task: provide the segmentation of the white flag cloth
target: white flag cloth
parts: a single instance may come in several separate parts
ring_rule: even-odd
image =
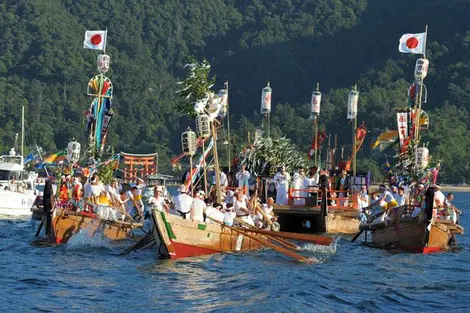
[[[416,34],[405,34],[400,38],[399,43],[399,48],[398,46],[399,51],[403,53],[424,54],[425,50],[426,33],[418,33]]]
[[[106,37],[107,35],[105,30],[101,30],[97,31],[86,31],[85,35],[84,44],[84,48],[87,49],[100,50],[104,50],[106,42]]]

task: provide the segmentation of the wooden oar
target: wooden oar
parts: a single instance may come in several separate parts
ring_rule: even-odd
[[[229,228],[233,231],[237,232],[246,236],[247,237],[252,239],[263,245],[292,258],[298,261],[308,263],[313,263],[313,260],[287,249],[274,244],[265,239],[250,233],[250,232],[254,232],[252,230],[244,229],[237,228],[223,224],[219,224],[223,227]],[[216,220],[213,221],[217,222]]]
[[[258,229],[251,230],[251,232],[263,234],[286,239],[290,239],[314,243],[319,245],[323,245],[328,246],[333,242],[333,238],[326,236],[303,234],[287,232],[278,231],[273,231]]]
[[[267,235],[264,235],[270,239],[270,240],[274,241],[283,246],[290,249],[297,250],[298,250],[298,246],[281,238],[277,238],[273,236],[265,234]],[[248,229],[253,230],[251,229],[257,230],[257,228],[245,222],[239,218],[236,218],[235,220],[244,226],[248,227]]]

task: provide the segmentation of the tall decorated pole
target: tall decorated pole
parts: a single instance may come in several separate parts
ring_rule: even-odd
[[[424,84],[424,80],[427,75],[430,61],[426,59],[426,44],[427,40],[428,26],[426,25],[424,33],[413,33],[405,34],[400,38],[398,50],[403,53],[421,54],[424,56],[416,60],[414,75],[415,81],[410,87],[408,93],[408,100],[410,116],[409,120],[411,125],[408,137],[405,131],[405,119],[403,115],[398,114],[399,132],[401,152],[406,152],[410,149],[414,149],[415,159],[414,161],[416,174],[422,170],[422,164],[427,164],[426,159],[422,163],[421,156],[427,157],[427,148],[423,147],[423,149],[419,148],[421,123],[422,107],[423,102],[426,102],[427,94],[426,87]],[[413,145],[409,145],[412,141]],[[400,126],[402,131],[400,133]]]
[[[104,52],[97,57],[97,69],[100,74],[95,76],[88,81],[87,93],[92,99],[91,105],[86,112],[87,122],[86,130],[87,144],[87,150],[88,164],[92,164],[97,160],[101,158],[105,144],[108,128],[111,120],[114,114],[112,108],[113,86],[111,80],[104,75],[109,69],[110,61],[110,57],[105,54],[107,39],[107,30],[101,31],[86,31],[85,36],[84,45],[84,49],[101,50]]]
[[[347,115],[347,119],[351,121],[352,125],[352,151],[353,155],[352,160],[352,165],[353,177],[357,176],[356,175],[356,140],[357,118],[357,110],[359,94],[357,90],[357,85],[355,85],[353,89],[349,92],[348,99]]]
[[[186,66],[188,73],[186,80],[179,82],[183,88],[176,92],[182,100],[178,106],[181,113],[188,115],[192,117],[197,117],[198,131],[201,137],[208,138],[208,131],[210,130],[212,137],[209,147],[212,146],[212,150],[214,155],[214,162],[216,182],[217,201],[221,202],[222,198],[220,184],[220,171],[217,147],[217,130],[221,125],[221,120],[227,115],[227,103],[225,93],[218,95],[214,94],[211,89],[215,82],[215,77],[209,78],[210,68],[210,64],[205,60],[199,62],[192,57]],[[206,149],[202,154],[200,164],[204,164],[204,159],[208,153]],[[206,122],[208,117],[209,123]],[[205,114],[207,117],[203,117]]]
[[[205,151],[205,140],[211,136],[211,131],[210,120],[209,116],[205,113],[199,113],[196,119],[196,127],[198,135],[202,140],[202,150]],[[203,168],[204,186],[204,190],[207,195],[207,177],[206,162],[204,157],[203,160]]]
[[[270,137],[270,122],[271,104],[272,88],[270,87],[270,83],[268,80],[266,87],[262,88],[261,101],[261,109],[259,113],[264,114],[267,137]]]
[[[311,114],[309,119],[313,120],[314,136],[314,165],[318,166],[319,164],[317,155],[318,155],[319,146],[318,137],[318,118],[320,113],[321,99],[322,95],[320,91],[319,90],[319,83],[317,83],[316,90],[312,92],[311,103]]]

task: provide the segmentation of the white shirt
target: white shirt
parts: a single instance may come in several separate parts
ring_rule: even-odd
[[[402,195],[404,196],[401,196],[397,193],[394,197],[397,202],[399,206],[402,206],[406,204],[406,200],[407,198],[405,194]]]
[[[243,216],[249,214],[243,210],[242,209],[242,208],[247,209],[246,203],[243,201],[236,201],[235,199],[234,204],[234,211],[235,211],[237,216]]]
[[[379,198],[385,201],[387,203],[393,202],[394,198],[391,193],[387,190],[386,190],[381,194],[383,195]]]
[[[221,212],[215,208],[211,206],[209,206],[208,208],[207,206],[205,213],[206,213],[206,217],[210,218],[209,221],[214,223],[223,223],[224,219],[224,213]],[[208,221],[207,218],[206,221]],[[215,222],[214,221],[215,219]]]
[[[317,179],[314,177],[307,177],[306,180],[307,186],[310,187],[314,187],[318,186],[318,179]]]
[[[164,212],[164,206],[165,202],[163,197],[159,197],[157,198],[153,196],[151,196],[150,198],[149,196],[148,202],[151,207],[156,209],[162,212]]]
[[[228,186],[228,181],[227,177],[225,173],[221,171],[220,174],[220,185],[222,186],[226,186],[224,187]],[[216,182],[216,177],[215,172],[212,178],[213,183],[215,186]]]
[[[434,206],[443,206],[444,204],[445,199],[445,195],[439,190],[434,193]]]
[[[274,177],[274,180],[276,184],[276,188],[278,189],[282,188],[287,190],[289,181],[290,181],[290,177],[289,173],[282,174],[282,172],[278,172]]]
[[[183,193],[182,193],[174,197],[174,204],[177,211],[184,213],[189,213],[191,209],[191,204],[192,206],[193,199],[190,195]]]
[[[225,211],[224,216],[224,224],[231,226],[233,225],[233,222],[236,216],[236,213],[232,211]]]
[[[105,191],[104,185],[101,182],[96,185],[91,185],[91,194],[96,197],[100,196],[100,194],[104,191]]]
[[[198,198],[194,198],[194,199],[191,206],[191,211],[190,218],[193,220],[197,221],[204,222],[204,219],[203,214],[205,210],[206,206],[205,202],[202,200]]]

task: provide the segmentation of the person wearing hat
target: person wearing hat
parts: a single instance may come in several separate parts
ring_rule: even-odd
[[[224,199],[225,204],[233,204],[234,200],[234,194],[233,190],[229,190],[226,192],[225,201]]]
[[[233,226],[234,219],[235,219],[237,214],[233,211],[233,204],[230,203],[229,205],[228,203],[224,211],[224,218],[223,220],[225,225],[232,226]]]
[[[206,204],[204,200],[205,196],[205,192],[201,190],[200,190],[196,193],[196,196],[193,200],[191,205],[190,218],[195,221],[202,222],[204,222],[204,217],[206,206]]]
[[[181,185],[178,189],[179,194],[178,195],[174,197],[173,201],[175,209],[180,215],[183,219],[188,219],[190,214],[192,202],[193,202],[193,198],[189,195],[187,194],[187,190],[185,186],[186,185]]]
[[[169,207],[165,200],[163,196],[163,187],[161,186],[155,186],[154,189],[154,195],[150,197],[149,196],[148,202],[150,206],[152,209],[156,209],[162,212],[169,212]]]
[[[236,192],[235,194],[234,209],[237,216],[245,222],[253,226],[254,226],[254,223],[252,218],[250,215],[250,211],[248,208],[247,204],[242,195],[242,192]]]
[[[336,188],[335,188],[338,192],[338,196],[340,199],[340,205],[342,206],[346,206],[348,201],[347,199],[348,197],[348,192],[350,191],[351,185],[351,179],[346,170],[342,170],[342,171],[336,183]]]
[[[276,196],[276,203],[279,205],[284,205],[288,204],[288,195],[289,183],[291,179],[289,173],[287,173],[285,166],[282,166],[279,171],[275,174],[274,179],[273,177],[275,184],[277,193]]]
[[[398,187],[395,185],[391,185],[390,187],[390,191],[392,195],[395,198],[393,199],[397,199],[398,195]],[[398,203],[398,200],[397,201]]]

